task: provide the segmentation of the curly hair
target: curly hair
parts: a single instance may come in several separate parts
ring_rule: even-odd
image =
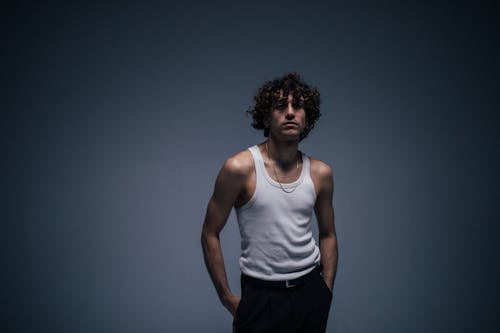
[[[253,117],[252,127],[256,129],[263,129],[265,138],[269,136],[269,128],[266,124],[270,117],[271,111],[276,108],[282,100],[291,94],[293,98],[294,105],[299,102],[303,103],[306,116],[306,125],[304,130],[300,135],[300,141],[304,139],[314,127],[316,122],[321,115],[320,110],[320,93],[315,87],[311,87],[302,80],[299,74],[292,72],[286,74],[279,78],[265,83],[258,91],[254,98],[255,105],[246,112]]]

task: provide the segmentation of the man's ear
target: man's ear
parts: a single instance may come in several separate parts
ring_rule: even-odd
[[[269,117],[266,118],[266,120],[265,118],[263,122],[264,126],[264,127],[268,129],[270,125]]]

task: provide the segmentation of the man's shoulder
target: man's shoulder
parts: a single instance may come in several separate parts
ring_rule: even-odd
[[[251,153],[247,148],[237,153],[226,159],[223,168],[225,171],[235,175],[246,176],[254,170],[254,163],[253,158]]]
[[[326,163],[318,159],[311,157],[309,157],[310,162],[311,174],[319,178],[320,179],[327,179],[332,177],[333,173],[333,169]]]

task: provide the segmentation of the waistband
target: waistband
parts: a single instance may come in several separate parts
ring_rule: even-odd
[[[322,265],[317,265],[312,271],[304,275],[294,279],[289,280],[273,281],[263,280],[256,278],[243,274],[241,276],[241,281],[242,285],[247,283],[256,286],[268,288],[279,289],[287,289],[295,287],[304,284],[316,275],[320,274],[322,271]]]

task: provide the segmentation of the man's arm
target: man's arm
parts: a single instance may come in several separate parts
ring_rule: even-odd
[[[244,178],[240,161],[233,157],[227,160],[218,175],[213,194],[208,204],[202,231],[201,240],[204,256],[205,263],[210,276],[218,294],[221,303],[234,315],[241,298],[232,293],[228,283],[219,236],[220,232],[226,224],[228,216],[236,200],[242,189]]]
[[[338,248],[334,222],[333,195],[333,174],[331,168],[322,162],[317,161],[316,173],[319,184],[319,189],[315,205],[315,212],[318,222],[321,263],[323,266],[323,277],[329,288],[333,291],[334,283],[337,269],[338,257]]]

